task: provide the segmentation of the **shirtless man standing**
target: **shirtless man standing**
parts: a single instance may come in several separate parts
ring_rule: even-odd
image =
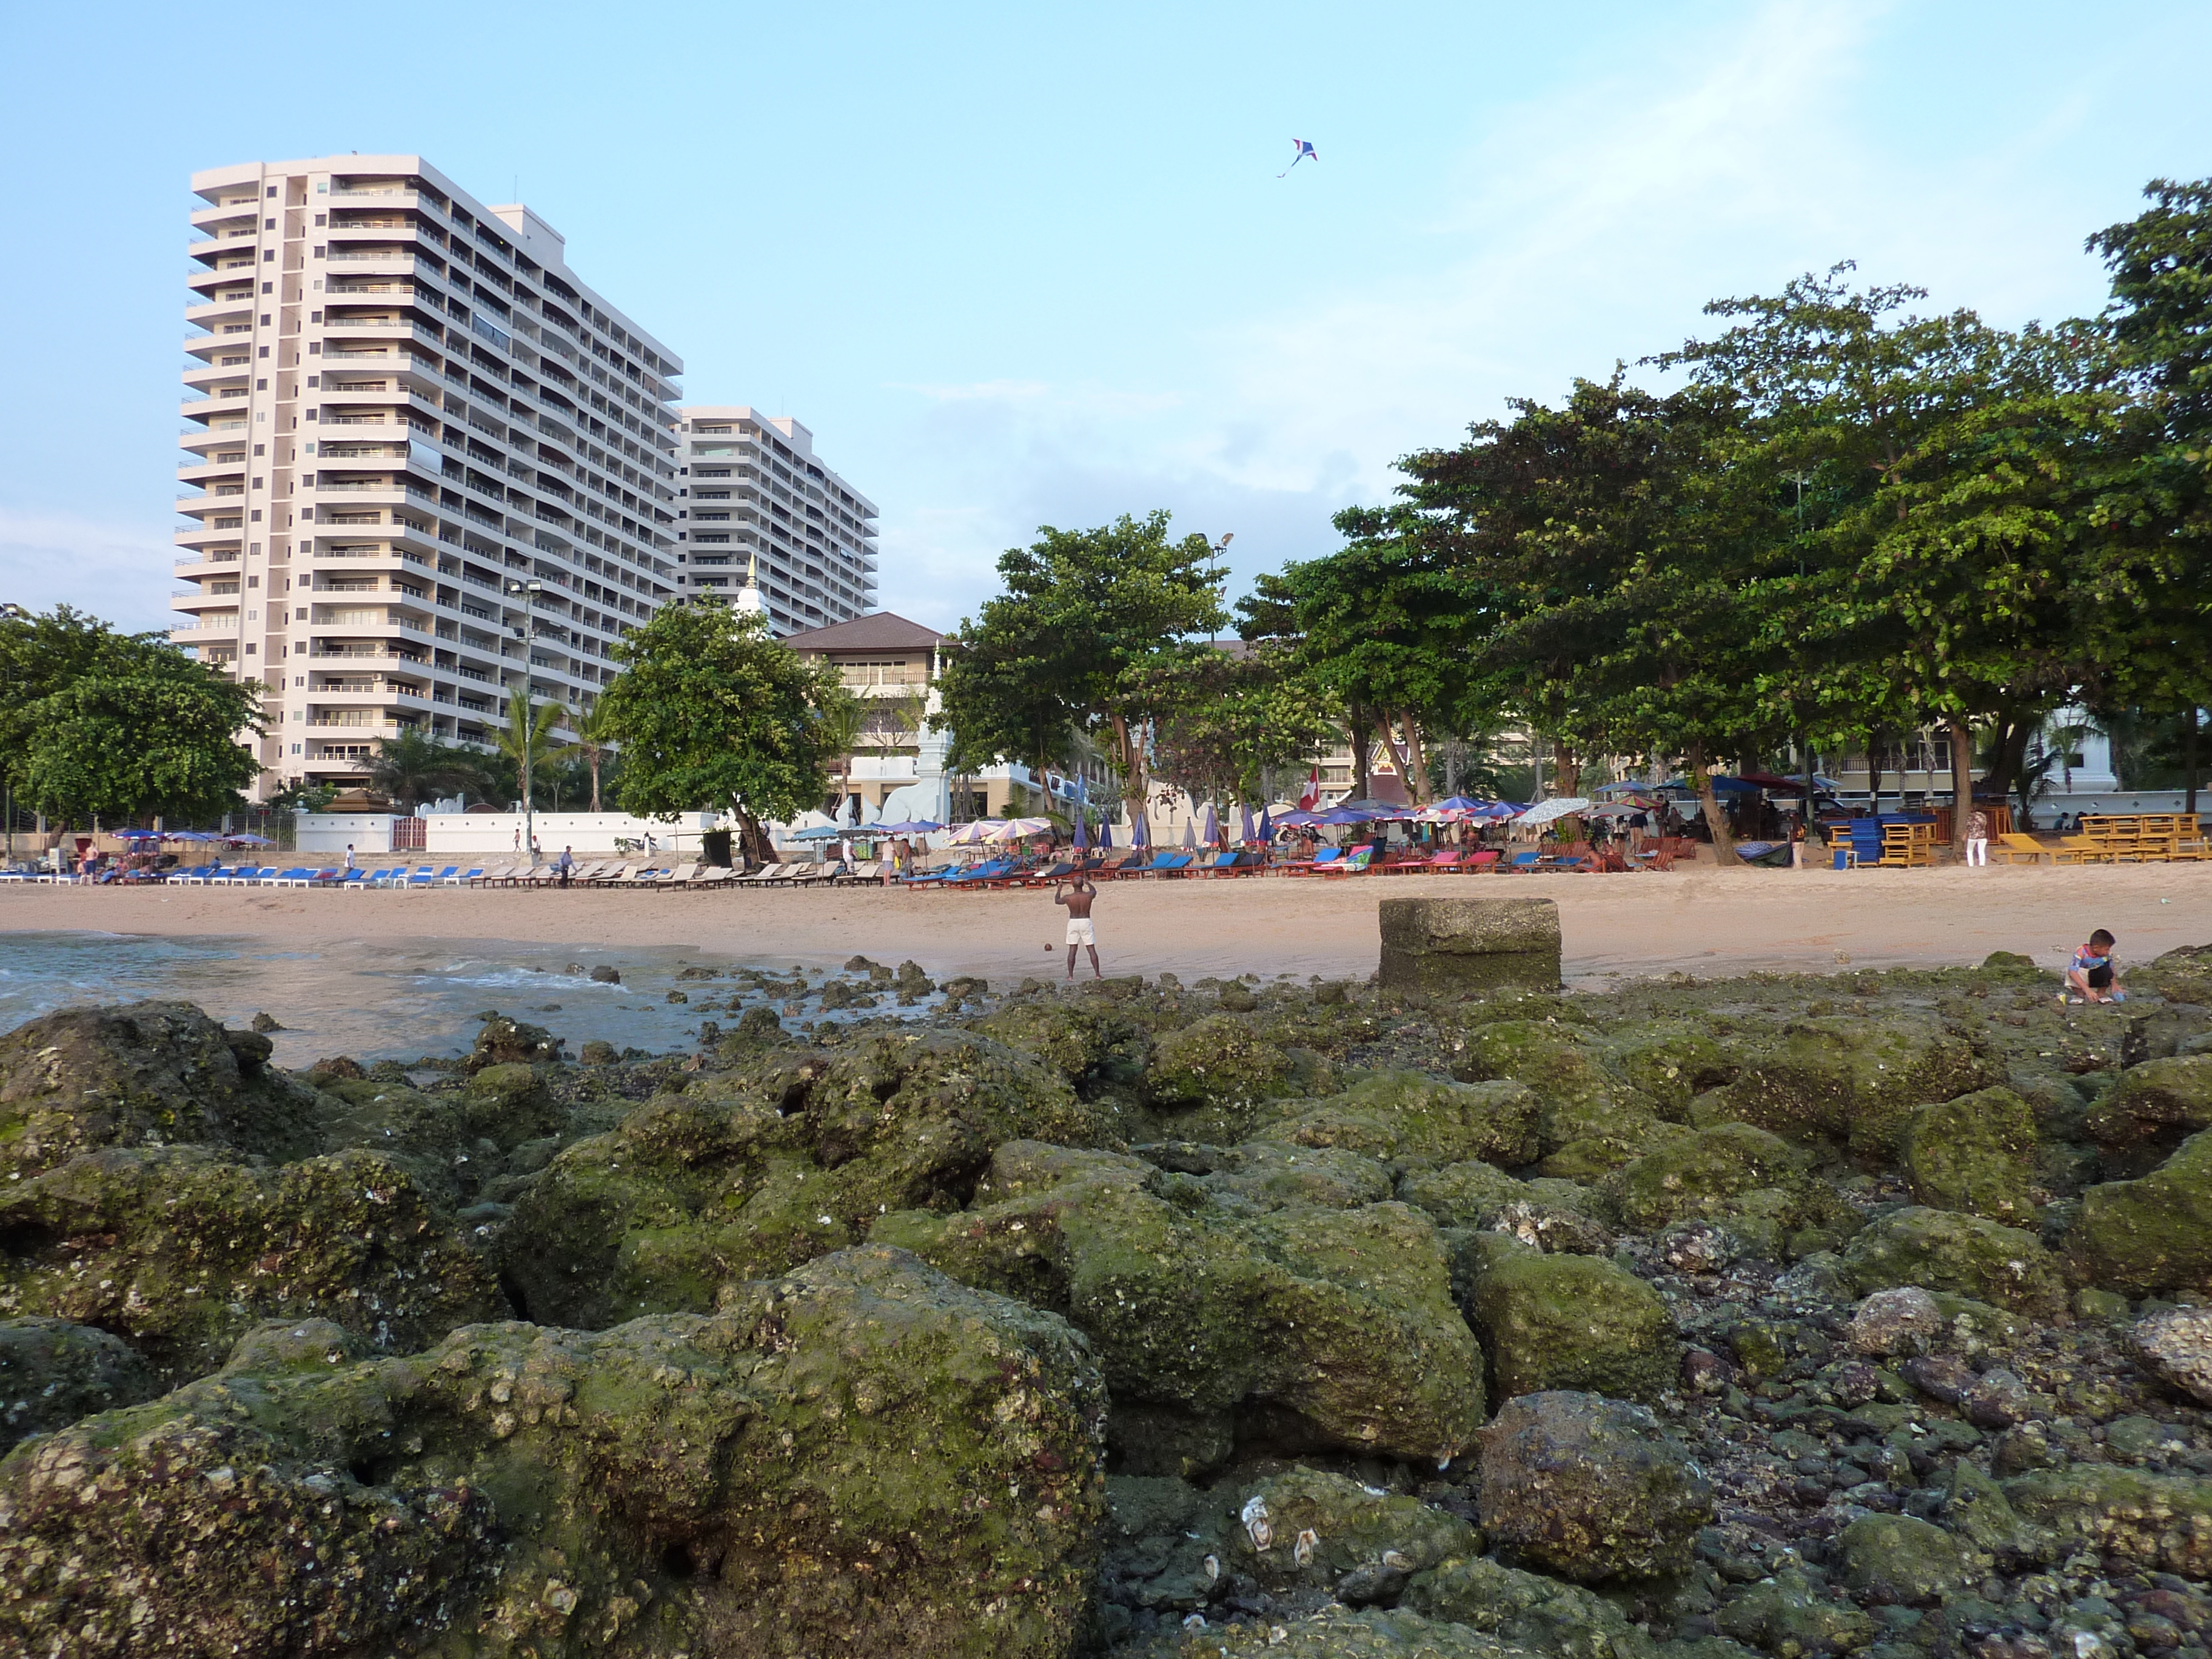
[[[1067,909],[1066,939],[1066,975],[1071,983],[1076,969],[1078,945],[1087,947],[1095,977],[1103,980],[1091,911],[1097,890],[1079,872],[1073,884],[1056,884],[1054,902]]]

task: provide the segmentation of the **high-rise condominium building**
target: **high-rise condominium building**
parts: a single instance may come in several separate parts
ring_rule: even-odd
[[[448,741],[485,743],[516,695],[586,709],[613,671],[610,647],[678,596],[677,357],[583,284],[567,266],[562,237],[522,205],[482,206],[416,155],[355,155],[232,167],[196,174],[187,354],[183,514],[177,642],[268,688],[262,793],[293,781],[357,781],[376,742],[410,729]]]
[[[811,432],[789,417],[767,417],[747,407],[690,406],[680,409],[684,495],[680,590],[687,594],[740,592],[751,571],[776,635],[782,636],[851,619],[873,608],[876,591],[876,507],[815,457]]]

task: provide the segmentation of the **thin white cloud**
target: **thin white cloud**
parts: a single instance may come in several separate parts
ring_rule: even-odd
[[[132,523],[100,520],[68,514],[32,513],[0,507],[0,599],[40,611],[65,603],[102,617],[118,628],[133,631],[167,629],[176,618],[163,601],[173,589],[166,576],[178,553],[161,530]]]

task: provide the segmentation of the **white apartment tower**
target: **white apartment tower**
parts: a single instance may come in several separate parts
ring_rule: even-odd
[[[678,596],[676,379],[683,364],[568,270],[562,237],[523,205],[482,206],[416,155],[351,155],[222,168],[196,174],[187,354],[183,514],[176,643],[268,688],[262,793],[292,781],[356,781],[376,741],[411,728],[450,742],[484,743],[515,695],[586,709],[613,672],[611,646]]]
[[[811,431],[789,417],[768,417],[744,406],[689,406],[679,409],[681,451],[679,589],[686,594],[742,592],[751,574],[777,637],[852,620],[873,608],[877,586],[876,507],[815,457]]]

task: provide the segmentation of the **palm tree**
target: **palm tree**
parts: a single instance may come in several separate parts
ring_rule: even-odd
[[[409,727],[396,737],[380,739],[377,752],[368,763],[368,782],[410,811],[426,799],[434,799],[438,790],[458,786],[465,788],[475,780],[475,769],[467,752],[441,743],[418,730]]]
[[[860,699],[842,689],[837,694],[826,697],[819,706],[817,716],[826,744],[839,756],[842,770],[836,815],[842,817],[844,799],[849,793],[852,753],[866,726],[866,711]]]
[[[608,707],[604,696],[595,701],[590,708],[571,722],[582,759],[589,769],[591,782],[590,812],[597,814],[602,811],[600,788],[602,763],[611,746],[611,722],[605,712]]]
[[[497,750],[514,763],[520,774],[534,786],[534,772],[552,750],[551,729],[567,720],[566,710],[559,703],[533,705],[518,691],[508,696],[508,720],[506,727],[497,732],[494,739]]]

